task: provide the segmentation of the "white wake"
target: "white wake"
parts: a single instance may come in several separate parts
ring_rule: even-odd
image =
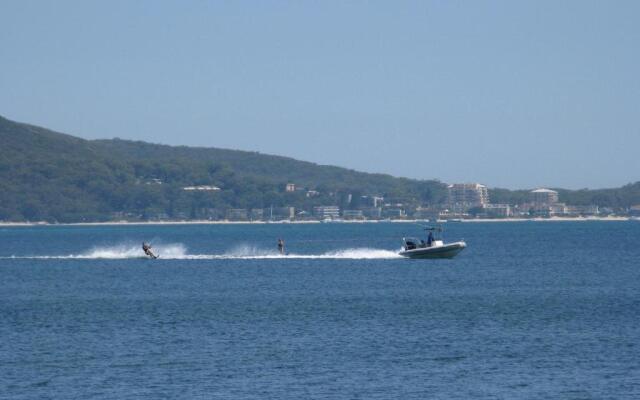
[[[387,259],[400,257],[397,252],[382,249],[366,248],[353,248],[334,250],[319,254],[311,254],[289,253],[283,255],[275,251],[266,251],[262,249],[245,245],[239,246],[221,255],[197,255],[193,257],[200,258],[229,259],[287,259]]]
[[[189,254],[182,243],[157,245],[152,248],[155,254],[159,255],[159,259],[184,260],[248,259],[372,259],[391,259],[400,257],[396,251],[371,248],[351,248],[328,251],[320,254],[305,254],[295,253],[281,254],[276,251],[262,249],[246,245],[240,245],[220,254]],[[85,252],[77,254],[30,256],[20,256],[0,257],[6,259],[105,259],[109,260],[147,258],[139,245],[124,244],[115,246],[95,247]]]

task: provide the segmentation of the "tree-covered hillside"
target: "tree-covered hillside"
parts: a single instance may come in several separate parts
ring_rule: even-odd
[[[405,210],[426,205],[446,205],[446,185],[437,181],[424,181],[393,177],[388,175],[364,173],[332,166],[324,166],[283,157],[250,152],[212,148],[177,147],[116,139],[110,140],[86,140],[0,117],[0,221],[44,221],[57,222],[102,221],[114,219],[183,219],[224,218],[229,208],[258,209],[289,206],[308,211],[317,205],[337,205],[345,209],[362,207],[362,196],[383,196],[388,204],[402,203]],[[583,190],[574,191],[559,189],[560,201],[574,205],[596,205],[621,210],[640,203],[640,181],[617,189]],[[529,190],[490,189],[490,198],[493,203],[521,204],[529,200]],[[202,185],[218,187],[216,191],[187,191],[185,187]],[[294,183],[299,190],[285,192],[286,183]],[[307,196],[308,189],[315,191],[313,196]]]
[[[559,188],[551,188],[559,193],[559,201],[571,205],[596,205],[602,207],[608,207],[616,210],[623,211],[632,206],[636,205],[640,205],[640,182],[635,182],[623,186],[619,188],[570,190]],[[530,201],[530,190],[516,190],[498,189],[489,189],[489,197],[493,203],[516,204],[521,204]]]
[[[289,206],[310,210],[314,205],[340,205],[348,208],[348,194],[355,203],[362,195],[380,195],[389,200],[411,205],[442,202],[447,194],[444,184],[436,181],[421,181],[392,177],[388,175],[363,173],[331,166],[322,166],[289,158],[239,151],[209,148],[176,147],[115,139],[90,141],[13,121],[0,117],[0,221],[55,221],[59,222],[102,221],[114,218],[145,219],[160,215],[170,218],[194,218],[211,217],[230,208],[257,208]],[[305,191],[285,192],[284,187],[289,182],[320,193],[308,198]],[[185,186],[207,185],[219,187],[220,191],[184,191]]]

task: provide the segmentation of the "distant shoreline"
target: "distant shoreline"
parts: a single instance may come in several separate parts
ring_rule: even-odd
[[[37,222],[0,222],[0,227],[22,227],[45,226],[106,226],[147,225],[151,226],[168,225],[234,225],[273,224],[340,224],[344,223],[348,224],[391,223],[425,223],[425,220],[348,220],[332,221],[326,222],[313,220],[309,221],[229,221],[225,220],[219,221],[200,220],[186,221],[121,221],[99,222],[59,223]],[[465,219],[452,221],[450,220],[441,222],[429,221],[426,223],[487,223],[510,222],[572,222],[595,221],[630,221],[635,219],[628,217],[578,217],[574,218],[560,217],[553,217],[551,218],[512,218],[490,219]]]
[[[464,222],[468,223],[475,222],[566,222],[589,221],[629,221],[633,219],[629,217],[559,217],[552,217],[550,218],[513,218],[491,219],[470,219],[458,221],[455,222]]]

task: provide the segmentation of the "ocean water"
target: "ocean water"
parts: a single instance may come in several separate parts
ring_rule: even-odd
[[[134,226],[86,226],[0,227],[0,399],[544,399],[640,399],[640,222],[608,222],[446,223],[446,240],[466,240],[469,247],[453,260],[410,260],[397,257],[401,237],[420,235],[420,227],[411,223]],[[140,242],[149,240],[160,255],[158,261],[141,258]],[[275,243],[279,237],[285,238],[288,257],[278,256]]]

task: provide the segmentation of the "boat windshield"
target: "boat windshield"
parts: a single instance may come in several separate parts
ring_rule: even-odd
[[[410,237],[408,238],[403,238],[403,242],[405,250],[409,250],[417,248],[421,246],[424,246],[424,241],[417,238]]]

